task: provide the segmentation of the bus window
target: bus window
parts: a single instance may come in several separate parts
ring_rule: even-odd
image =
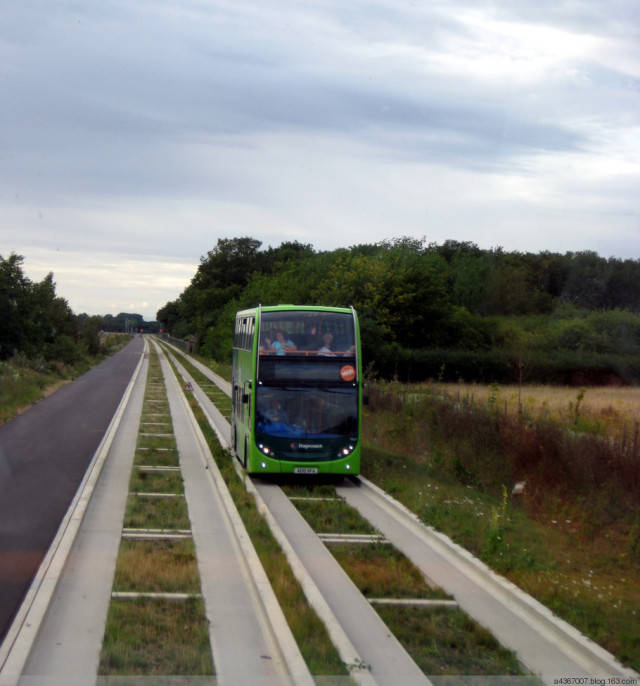
[[[353,318],[351,314],[307,311],[262,312],[260,332],[260,353],[264,355],[278,353],[282,356],[306,356],[313,355],[336,356],[353,355],[355,351],[355,336]],[[282,347],[274,344],[279,332],[292,344],[283,352]]]

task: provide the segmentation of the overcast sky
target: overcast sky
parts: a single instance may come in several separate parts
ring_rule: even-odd
[[[245,0],[22,0],[3,3],[0,15],[0,255],[23,254],[26,275],[37,281],[53,270],[58,292],[77,313],[139,312],[149,319],[187,286],[202,256],[222,237],[253,236],[268,246],[295,239],[325,250],[405,235],[440,243],[449,239],[530,252],[594,250],[605,257],[640,258],[640,2],[636,0],[453,0],[325,0],[321,1]]]

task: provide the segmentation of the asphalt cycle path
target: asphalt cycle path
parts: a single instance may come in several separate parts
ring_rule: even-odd
[[[41,561],[49,547],[91,460],[115,412],[143,351],[144,341],[139,335],[123,349],[0,428],[0,642],[3,639]]]

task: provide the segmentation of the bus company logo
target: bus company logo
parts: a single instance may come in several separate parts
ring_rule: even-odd
[[[340,369],[340,377],[344,382],[349,382],[354,380],[356,375],[356,369],[351,365],[343,365]]]
[[[309,443],[298,443],[298,449],[322,449],[323,445],[321,444]]]

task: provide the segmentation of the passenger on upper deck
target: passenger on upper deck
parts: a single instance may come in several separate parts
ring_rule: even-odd
[[[310,320],[305,323],[305,328],[304,333],[300,342],[301,348],[308,351],[316,350],[321,344],[321,320]]]
[[[271,350],[275,352],[279,355],[283,355],[287,352],[297,350],[297,347],[294,342],[289,339],[285,339],[283,332],[281,330],[277,330],[274,339],[271,345]]]
[[[271,351],[272,347],[272,337],[268,334],[264,334],[261,338],[259,348],[259,352],[262,353]]]
[[[348,350],[335,350],[335,346],[333,344],[333,336],[330,332],[326,332],[322,338],[322,346],[318,350],[317,354],[321,356],[346,355],[351,355],[355,354],[355,344],[351,345]]]
[[[333,336],[330,332],[326,332],[322,337],[322,346],[318,350],[318,355],[329,356],[335,354],[333,350],[332,351]]]

